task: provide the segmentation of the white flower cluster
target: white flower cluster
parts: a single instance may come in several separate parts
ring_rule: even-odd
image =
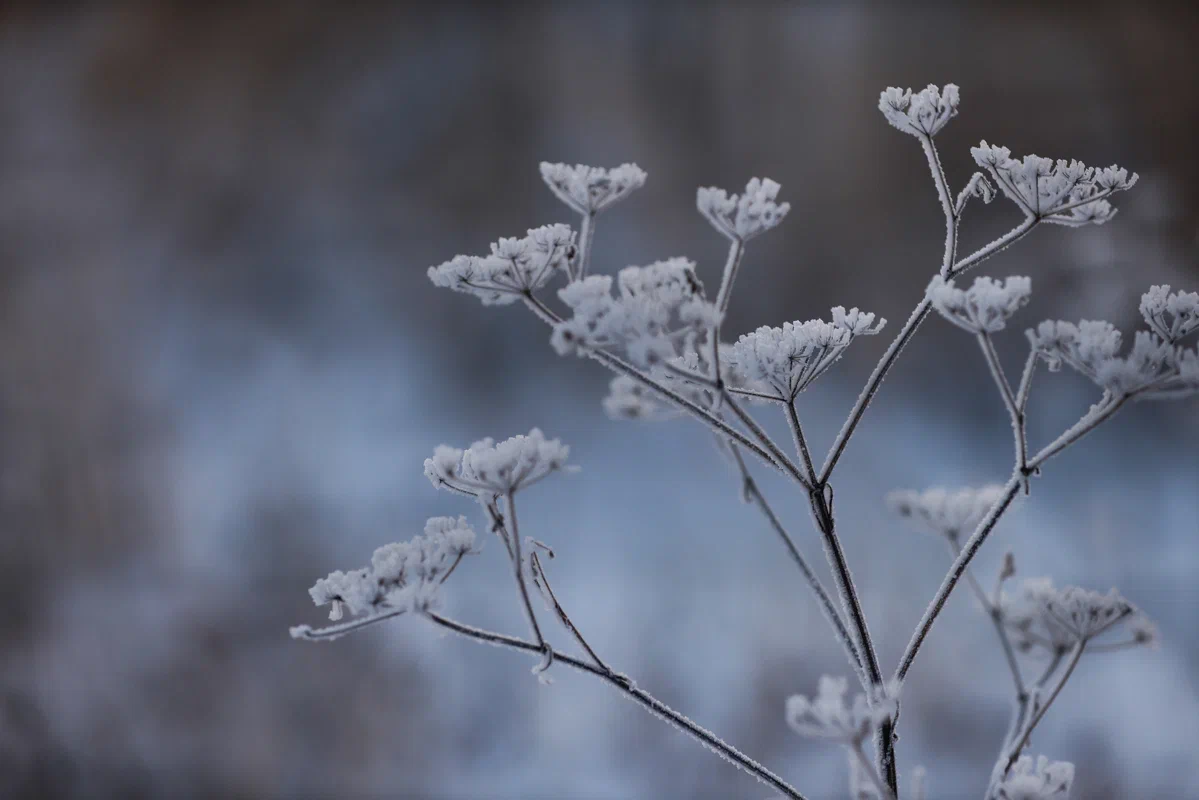
[[[1083,320],[1076,325],[1065,321],[1046,321],[1027,333],[1031,345],[1046,361],[1051,371],[1059,369],[1063,361],[1115,396],[1135,396],[1147,398],[1162,398],[1183,396],[1199,391],[1199,356],[1194,348],[1185,349],[1163,340],[1155,332],[1139,331],[1128,354],[1121,357],[1122,338],[1120,332],[1107,322]]]
[[[1142,315],[1152,330],[1165,341],[1176,343],[1189,334],[1199,329],[1199,292],[1171,292],[1170,285],[1153,285],[1142,297],[1140,309]]]
[[[1129,189],[1137,182],[1138,175],[1116,166],[1099,169],[1088,167],[1080,161],[1054,160],[1033,155],[1026,156],[1021,160],[1012,159],[1009,148],[989,145],[985,140],[970,150],[978,166],[988,170],[1006,196],[1034,216],[1045,221],[1076,227],[1087,224],[1102,224],[1115,215],[1115,210],[1104,198],[1115,192]]]
[[[672,258],[642,267],[625,267],[617,276],[618,294],[613,297],[611,276],[591,276],[568,285],[559,291],[560,299],[574,311],[571,317],[554,326],[551,342],[560,355],[572,353],[580,355],[597,348],[621,348],[637,366],[650,366],[673,358],[677,355],[676,342],[688,334],[702,332],[719,322],[721,316],[714,306],[705,300],[703,287],[696,276],[694,263],[684,258]]]
[[[960,100],[959,87],[953,84],[946,84],[942,90],[932,84],[914,94],[911,89],[887,88],[881,93],[878,106],[889,123],[900,131],[919,137],[936,135],[952,117],[957,116]]]
[[[923,491],[899,490],[889,493],[887,497],[888,507],[923,531],[955,541],[962,535],[971,533],[983,519],[991,508],[1004,494],[1003,486],[992,484],[981,487],[952,490],[938,487]]]
[[[1153,625],[1145,616],[1114,589],[1105,594],[1072,586],[1056,588],[1050,578],[1031,578],[1023,581],[1015,597],[1001,597],[1000,607],[1007,624],[1015,633],[1015,642],[1020,649],[1027,650],[1037,646],[1063,650],[1111,631],[1120,626],[1126,626],[1136,644],[1152,644],[1156,637]]]
[[[789,402],[836,362],[857,336],[878,334],[887,321],[881,318],[875,325],[875,315],[853,308],[848,311],[839,306],[832,309],[832,322],[817,320],[787,323],[780,328],[765,326],[741,336],[728,352],[728,363],[733,373],[748,381],[746,388],[758,390],[774,395],[780,400]]]
[[[489,437],[478,441],[465,450],[442,445],[435,449],[433,457],[424,461],[424,473],[436,488],[445,487],[470,494],[503,495],[528,487],[550,474],[564,469],[570,448],[556,439],[546,439],[539,429],[533,428],[527,436],[519,435],[498,443]]]
[[[1002,283],[987,277],[977,277],[970,289],[958,289],[953,281],[936,276],[927,288],[927,296],[935,309],[948,321],[972,333],[995,333],[1004,329],[1006,322],[1016,311],[1027,303],[1031,293],[1030,278],[1013,276],[1005,279]]]
[[[608,394],[603,401],[603,406],[607,414],[614,419],[656,419],[669,414],[668,410],[663,406],[643,384],[625,375],[620,375],[611,380]]]
[[[872,730],[897,714],[898,686],[892,686],[875,696],[873,702],[863,693],[857,693],[850,705],[845,701],[849,683],[846,678],[825,675],[819,679],[817,695],[811,699],[802,695],[793,695],[786,700],[785,714],[787,722],[794,731],[805,737],[835,740],[845,744],[860,743]]]
[[[997,800],[1066,800],[1069,796],[1074,778],[1074,765],[1068,762],[1051,762],[1044,756],[1039,756],[1034,764],[1032,756],[1022,756],[1016,762],[1007,776],[997,787],[995,796]]]
[[[491,246],[491,254],[486,256],[459,255],[441,265],[429,268],[427,274],[434,285],[477,296],[486,305],[498,305],[511,303],[538,290],[559,270],[563,270],[575,256],[575,234],[566,224],[553,224],[529,230],[524,238],[502,238]]]
[[[629,163],[610,169],[591,167],[579,164],[572,166],[562,163],[541,162],[540,167],[542,178],[554,194],[564,203],[580,214],[589,215],[598,213],[644,185],[648,175],[635,164]]]
[[[779,183],[767,178],[751,178],[742,195],[728,194],[725,190],[714,187],[698,188],[697,193],[697,208],[715,229],[731,240],[744,242],[778,225],[790,210],[790,203],[777,203],[776,198],[781,187]]]
[[[462,557],[471,552],[475,542],[475,533],[464,517],[431,517],[426,524],[424,534],[406,542],[392,543],[376,549],[369,567],[349,572],[336,571],[316,582],[309,592],[316,606],[331,604],[330,619],[339,621],[347,610],[352,615],[428,609],[435,600],[437,590],[445,576]]]

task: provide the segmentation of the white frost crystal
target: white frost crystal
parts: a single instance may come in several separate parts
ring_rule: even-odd
[[[1171,292],[1170,285],[1153,285],[1142,297],[1140,309],[1142,315],[1152,330],[1165,341],[1175,343],[1192,332],[1199,329],[1199,292]]]
[[[899,490],[890,493],[887,497],[887,503],[890,508],[922,530],[955,541],[961,536],[970,534],[1004,493],[1003,486],[992,484],[981,487],[952,490],[938,487],[923,491]]]
[[[596,348],[622,349],[631,361],[640,366],[654,365],[677,356],[676,344],[685,334],[705,331],[720,320],[719,312],[705,300],[703,287],[696,276],[694,263],[684,258],[673,258],[643,267],[625,267],[617,276],[617,295],[612,294],[611,276],[591,276],[568,285],[559,291],[560,299],[573,310],[572,316],[555,325],[551,341],[558,353],[583,355]]]
[[[480,492],[497,495],[508,494],[533,484],[551,473],[565,469],[569,448],[557,439],[546,439],[539,429],[533,428],[528,435],[519,435],[498,443],[489,437],[478,441],[465,450],[442,445],[436,448],[433,457],[424,461],[424,473],[435,487],[445,486],[474,493]]]
[[[335,571],[325,578],[318,580],[309,591],[316,606],[331,604],[330,620],[340,620],[346,610],[352,615],[368,615],[399,611],[424,610],[433,603],[442,579],[459,559],[470,552],[475,543],[475,533],[463,517],[431,517],[426,524],[424,534],[409,541],[385,545],[375,550],[369,567],[349,572]],[[293,632],[300,636],[310,630],[302,625]]]
[[[1111,194],[1131,188],[1138,179],[1137,174],[1115,166],[1099,169],[1088,167],[1080,161],[1054,160],[1033,155],[1026,156],[1021,160],[1012,159],[1009,148],[990,145],[985,140],[970,150],[978,165],[989,171],[1004,194],[1034,216],[1044,221],[1076,227],[1087,224],[1102,224],[1114,216],[1115,211],[1105,198]]]
[[[888,88],[881,92],[878,106],[889,123],[899,130],[918,137],[936,135],[952,117],[957,115],[960,101],[959,88],[953,84],[946,84],[942,90],[931,84],[915,94],[911,89]]]
[[[1044,756],[1039,756],[1034,764],[1033,759],[1029,756],[1022,756],[1016,762],[1008,775],[997,788],[996,800],[1066,800],[1069,796],[1074,777],[1074,765],[1067,762],[1051,762]]]
[[[1028,301],[1031,291],[1031,280],[1026,277],[1008,277],[1002,283],[987,277],[978,277],[969,289],[958,289],[953,281],[936,276],[927,288],[927,296],[936,310],[950,322],[972,333],[993,333],[1003,330],[1008,319]]]
[[[437,286],[475,295],[486,305],[499,305],[511,303],[541,288],[559,269],[563,271],[575,252],[575,234],[566,224],[553,224],[530,230],[524,238],[502,238],[491,246],[491,254],[486,256],[459,255],[443,264],[428,269],[428,277]]]
[[[629,163],[610,169],[586,166],[579,164],[572,166],[562,163],[541,162],[540,167],[541,175],[546,184],[561,201],[582,215],[596,214],[643,186],[647,177],[646,173],[635,164]]]
[[[697,208],[716,229],[731,240],[744,242],[778,225],[790,211],[790,204],[775,202],[781,185],[768,178],[752,178],[741,195],[731,194],[720,188],[706,187],[697,190]]]
[[[741,388],[760,390],[788,403],[836,362],[857,336],[877,334],[887,322],[881,319],[875,325],[875,315],[854,308],[847,311],[842,307],[832,308],[833,322],[814,320],[784,323],[781,328],[763,326],[748,334],[742,335],[729,350],[728,361],[732,368],[749,381],[749,385]]]

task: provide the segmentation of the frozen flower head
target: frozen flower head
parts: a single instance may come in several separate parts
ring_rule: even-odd
[[[574,311],[571,316],[555,326],[551,341],[558,353],[583,355],[594,349],[620,349],[638,366],[652,366],[677,356],[677,343],[689,334],[704,331],[720,321],[720,314],[704,297],[703,287],[695,274],[694,263],[684,258],[673,258],[643,267],[627,267],[617,275],[617,295],[611,294],[612,280],[610,276],[592,276],[570,284],[559,291],[560,299]]]
[[[670,413],[643,384],[627,376],[621,375],[611,381],[608,394],[603,401],[603,406],[607,414],[614,419],[655,419],[666,416]]]
[[[847,311],[842,307],[832,309],[833,321],[811,320],[804,322],[785,323],[781,328],[763,326],[748,334],[742,335],[729,351],[728,364],[749,383],[746,388],[756,389],[774,396],[781,401],[790,402],[838,359],[857,336],[877,334],[887,322],[881,319],[875,325],[875,315],[854,309]]]
[[[1046,321],[1027,333],[1031,346],[1047,363],[1051,371],[1059,369],[1063,361],[1117,397],[1163,398],[1183,396],[1199,391],[1199,363],[1193,350],[1184,350],[1148,331],[1138,332],[1128,353],[1121,356],[1122,340],[1120,332],[1107,322],[1084,320],[1077,324],[1061,321]]]
[[[1015,643],[1025,651],[1036,646],[1062,651],[1120,628],[1126,629],[1132,644],[1151,645],[1157,637],[1152,622],[1114,589],[1105,594],[1072,586],[1057,588],[1049,578],[1030,578],[1022,582],[1015,596],[1002,598],[1000,606],[1007,625],[1013,630]]]
[[[502,238],[491,246],[491,254],[486,256],[472,256],[460,255],[436,267],[430,267],[427,274],[434,285],[477,296],[486,305],[511,303],[542,288],[556,272],[564,269],[575,253],[575,234],[567,225],[555,224],[529,230],[524,238]]]
[[[1028,301],[1031,291],[1031,280],[1026,277],[1008,277],[1002,283],[986,277],[977,277],[970,289],[958,289],[953,281],[936,276],[927,289],[927,297],[937,311],[950,322],[972,333],[993,333],[1003,330],[1008,319]]]
[[[1127,170],[1114,166],[1097,170],[1078,161],[1054,160],[1033,155],[1026,156],[1021,160],[1012,159],[1008,148],[989,145],[985,140],[970,150],[977,164],[990,172],[1004,194],[1030,214],[1043,221],[1077,227],[1086,224],[1103,224],[1116,213],[1105,198],[1114,193],[1132,188],[1138,178],[1136,173],[1128,174]]]
[[[1152,330],[1165,341],[1175,343],[1194,331],[1199,330],[1199,293],[1191,292],[1171,292],[1170,285],[1154,285],[1141,297],[1140,312]]]
[[[1034,764],[1032,756],[1021,756],[1015,763],[1005,779],[1001,781],[996,790],[996,800],[1068,800],[1074,777],[1074,765],[1067,762],[1051,762],[1044,756],[1039,756]]]
[[[579,164],[572,166],[562,163],[541,162],[540,171],[546,184],[560,200],[580,214],[593,216],[644,185],[647,175],[636,164],[628,163],[609,169],[587,166]]]
[[[752,178],[747,184],[743,195],[729,194],[724,190],[714,187],[701,188],[697,190],[697,209],[720,232],[731,240],[744,242],[778,225],[790,211],[789,203],[775,203],[781,185],[767,178]]]
[[[958,86],[947,83],[942,90],[931,84],[915,94],[911,89],[887,88],[880,94],[879,109],[891,125],[901,131],[920,137],[931,137],[941,130],[950,119],[957,115],[960,99]]]
[[[847,704],[848,682],[846,678],[824,675],[820,679],[816,696],[811,699],[802,695],[794,695],[788,698],[785,709],[786,721],[801,736],[836,740],[847,744],[860,743],[873,729],[897,713],[898,684],[879,692],[872,703],[864,693],[857,694],[851,704]]]
[[[440,488],[445,487],[473,494],[505,495],[529,486],[550,474],[565,469],[569,448],[556,439],[547,440],[539,429],[534,428],[527,436],[519,435],[498,443],[489,438],[473,443],[466,451],[442,445],[436,448],[433,457],[425,460],[424,472],[434,486]]]
[[[372,615],[410,611],[425,611],[435,602],[437,590],[460,559],[471,552],[475,542],[475,533],[463,517],[431,517],[426,524],[424,534],[409,541],[389,544],[379,548],[373,554],[370,566],[349,572],[336,571],[316,582],[309,592],[316,606],[331,605],[330,620],[340,620],[347,611],[352,615]],[[305,625],[292,630],[294,636],[301,637],[311,632]]]
[[[889,508],[921,530],[956,542],[961,536],[970,534],[1003,496],[1003,486],[992,484],[977,488],[963,488],[952,491],[944,488],[932,488],[924,491],[900,490],[889,493],[886,500]]]

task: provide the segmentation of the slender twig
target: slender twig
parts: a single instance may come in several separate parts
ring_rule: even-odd
[[[1062,676],[1055,685],[1049,696],[1029,721],[1008,755],[1007,763],[1004,770],[1004,775],[1009,771],[1027,744],[1032,732],[1043,718],[1069,679],[1083,654],[1086,644],[1086,639],[1081,639],[1072,650],[1070,659]]]
[[[745,243],[739,239],[734,239],[730,245],[715,305],[721,317],[726,313],[729,304],[734,283],[737,276],[744,253]],[[711,348],[712,378],[718,388],[724,385],[720,367],[720,352],[719,354],[721,325],[719,323],[710,329],[709,333]]]
[[[693,738],[737,767],[791,800],[805,800],[804,796],[780,777],[748,756],[638,687],[626,678],[564,653],[553,651],[554,659],[575,669],[599,677],[622,693],[677,729]],[[531,653],[541,653],[541,648],[532,642],[467,625],[428,611],[425,615],[434,624],[472,640]]]
[[[832,627],[848,658],[864,688],[871,684],[864,670],[861,657],[842,617],[822,583],[799,550],[795,542],[765,498],[749,471],[736,445],[731,445],[733,457],[740,473],[744,498],[756,505],[785,546],[789,554],[818,600],[824,616]]]
[[[926,135],[919,138],[925,154],[944,214],[946,227],[946,237],[941,274],[947,278],[955,257],[958,225],[958,214],[932,137]]]
[[[1004,622],[1002,609],[989,598],[971,570],[967,569],[965,574],[969,584],[994,626],[1001,644],[1015,687],[1018,696],[1023,696],[1026,692],[1023,678],[1016,655]],[[946,538],[951,555],[955,560],[960,554],[961,550],[955,538]]]
[[[794,399],[786,405],[787,417],[797,451],[801,456],[810,481],[814,484],[817,479],[814,467],[798,415]]]
[[[1016,456],[1016,469],[1025,476],[1024,487],[1026,495],[1029,490],[1027,478],[1027,444],[1025,416],[1019,395],[1013,392],[994,346],[990,333],[984,331],[977,334],[977,339],[994,381],[999,390],[1012,425]],[[1026,381],[1030,380],[1031,372],[1027,367],[1021,382],[1020,393],[1027,395]]]
[[[596,665],[606,673],[612,673],[611,669],[598,655],[588,643],[571,619],[557,598],[549,582],[537,553],[533,552],[530,556],[533,574],[539,585],[544,591],[545,597],[552,607],[563,625],[571,634]]]
[[[307,625],[294,626],[290,630],[290,635],[294,638],[314,641],[321,640],[330,641],[362,629],[399,616],[407,612],[409,608],[400,608],[386,611],[369,616],[354,619],[341,623],[315,629]]]
[[[776,464],[780,465],[785,473],[807,490],[812,491],[812,485],[795,464],[786,456],[778,445],[771,438],[741,406],[725,387],[721,387],[720,391],[724,402],[745,426],[756,438],[771,456]]]
[[[592,210],[581,214],[581,222],[578,241],[577,265],[571,280],[579,280],[586,277],[588,273],[590,257],[594,238],[595,220],[596,213]]]
[[[512,547],[512,560],[517,587],[532,635],[544,654],[544,662],[534,671],[538,673],[544,672],[552,664],[554,652],[543,636],[530,599],[524,572],[524,564],[521,548],[521,543],[513,492],[508,492],[505,496],[507,519]]]
[[[854,741],[849,745],[849,749],[878,791],[884,800],[896,800],[896,794],[886,785],[873,764],[871,764],[859,741]]]
[[[1108,395],[1073,426],[1031,458],[1028,463],[1028,470],[1036,469],[1047,460],[1082,438],[1120,410],[1130,396],[1124,395],[1116,397]]]

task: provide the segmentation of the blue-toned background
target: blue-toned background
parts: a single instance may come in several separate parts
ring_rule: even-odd
[[[816,800],[845,797],[845,756],[785,728],[783,700],[846,668],[805,586],[696,423],[613,423],[599,407],[609,377],[593,362],[554,356],[544,327],[520,308],[492,309],[429,285],[427,266],[569,214],[540,183],[537,161],[637,162],[651,174],[645,189],[601,218],[593,265],[605,271],[685,253],[715,282],[725,246],[693,208],[696,185],[738,188],[754,174],[778,179],[793,210],[782,228],[751,243],[732,306],[728,335],[856,304],[901,324],[939,262],[944,225],[918,144],[887,126],[875,106],[881,88],[953,81],[962,87],[961,115],[938,138],[950,183],[959,188],[974,170],[968,149],[982,138],[1025,152],[1129,166],[1142,178],[1104,228],[1039,230],[979,273],[1032,275],[1035,297],[999,346],[1013,372],[1026,352],[1021,330],[1045,317],[1106,318],[1131,331],[1140,292],[1156,281],[1199,289],[1198,17],[1180,2],[1151,10],[1102,4],[970,10],[935,3],[904,10],[822,4],[467,5],[264,3],[243,6],[135,5],[48,10],[7,4],[0,13],[0,791],[6,797],[398,797],[416,800],[568,800],[764,798],[769,792],[589,678],[553,669],[553,686],[539,686],[525,657],[444,637],[417,621],[398,621],[329,646],[291,642],[288,625],[321,620],[305,592],[319,574],[366,563],[375,546],[418,533],[428,515],[478,513],[424,480],[420,462],[438,445],[542,429],[569,442],[582,472],[547,482],[523,497],[522,528],[555,546],[554,587],[601,654],[648,689],[774,768]],[[1199,420],[1196,402],[1135,406],[1054,463],[983,551],[978,567],[987,578],[1010,547],[1023,573],[1124,592],[1160,623],[1162,648],[1086,659],[1034,740],[1034,750],[1078,764],[1077,798],[1199,798],[1199,587]],[[947,565],[942,546],[899,525],[881,503],[888,489],[1005,480],[1011,467],[1010,427],[973,340],[934,318],[904,353],[837,472],[839,523],[885,667],[893,666]],[[968,596],[952,600],[906,684],[900,769],[928,766],[933,800],[980,797],[1007,720],[1008,680],[994,634]],[[449,614],[515,633],[524,629],[501,550],[492,542],[447,585]],[[814,450],[823,454],[887,339],[863,340],[801,400]],[[1041,373],[1033,392],[1031,437],[1043,443],[1072,422],[1097,396],[1077,375]],[[1010,203],[968,209],[962,248],[974,248],[1020,221]],[[766,474],[762,482],[814,562],[820,551],[803,500]]]

